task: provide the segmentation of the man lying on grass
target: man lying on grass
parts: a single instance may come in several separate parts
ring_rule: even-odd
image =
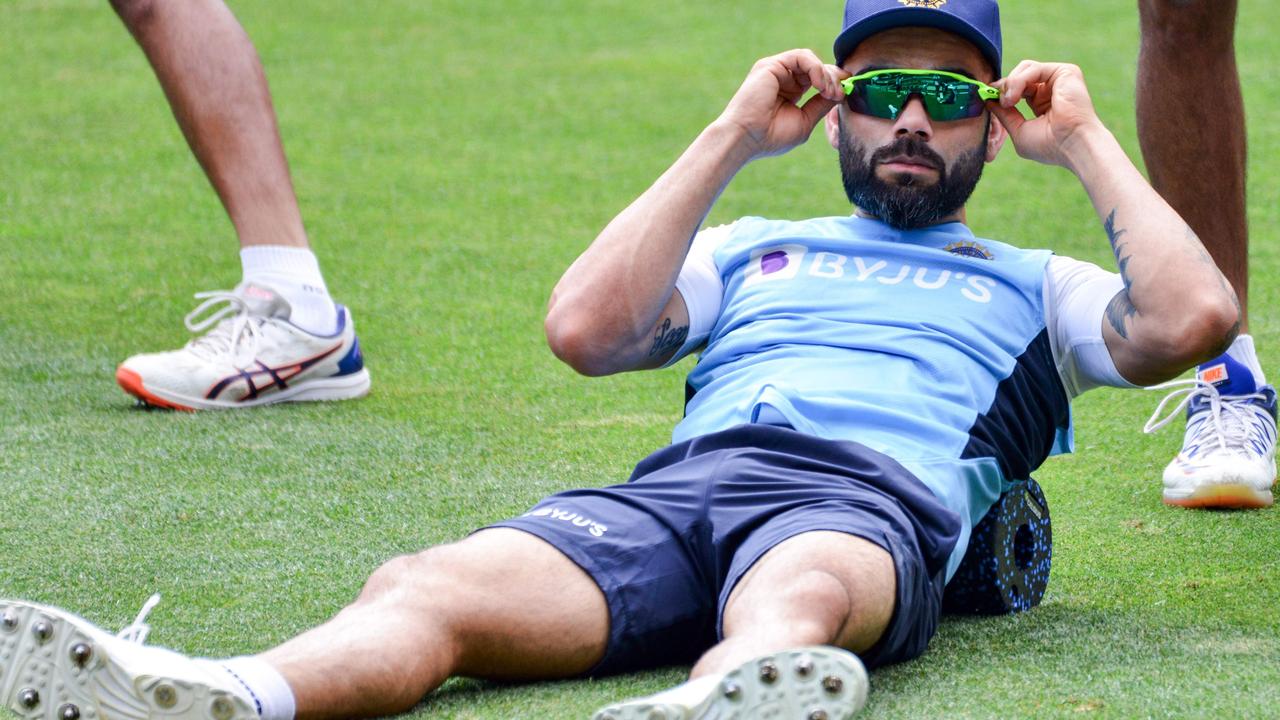
[[[641,461],[627,484],[555,494],[528,512],[451,544],[393,560],[375,572],[357,600],[327,623],[259,656],[199,661],[114,638],[69,613],[23,602],[0,602],[3,685],[27,716],[54,707],[58,717],[341,718],[404,712],[452,675],[505,679],[565,678],[693,661],[692,680],[667,692],[603,708],[596,718],[845,718],[858,711],[867,695],[866,667],[903,661],[922,653],[937,625],[943,586],[965,551],[969,530],[1008,486],[1070,443],[1069,399],[1091,387],[1163,381],[1231,344],[1237,319],[1232,291],[1185,223],[1154,193],[1095,114],[1079,70],[1073,66],[1024,61],[1001,81],[998,10],[991,0],[907,8],[895,0],[849,0],[833,66],[802,49],[758,61],[725,110],[654,185],[610,223],[556,285],[545,326],[554,353],[587,375],[663,366],[702,348],[688,382],[695,391],[670,446]],[[966,198],[1008,137],[1022,157],[1071,169],[1091,198],[1121,269],[1118,276],[1086,263],[974,236],[964,224]],[[803,143],[824,117],[855,215],[793,222],[752,218],[698,231],[718,194],[745,164]],[[1044,232],[1031,217],[1009,235]],[[1013,106],[1023,99],[1035,113],[1027,120]]]

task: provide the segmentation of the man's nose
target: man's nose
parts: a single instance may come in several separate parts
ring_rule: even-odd
[[[896,120],[893,128],[895,137],[910,135],[916,136],[923,140],[930,140],[932,136],[932,125],[922,99],[917,95],[911,95]]]

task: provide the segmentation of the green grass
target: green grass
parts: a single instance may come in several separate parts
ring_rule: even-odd
[[[336,297],[353,306],[376,385],[362,402],[194,416],[135,410],[112,381],[113,366],[132,352],[180,345],[192,291],[232,286],[240,275],[231,227],[185,146],[144,59],[102,0],[0,0],[0,435],[0,594],[64,605],[111,626],[124,625],[151,591],[166,596],[153,618],[155,643],[212,655],[261,650],[329,617],[380,562],[521,511],[549,491],[621,480],[636,460],[663,444],[679,415],[686,361],[674,370],[595,380],[577,377],[546,350],[540,323],[545,300],[558,275],[606,222],[661,172],[724,104],[756,57],[799,45],[829,52],[840,3],[386,0],[234,4],[267,67],[307,226]],[[1038,474],[1052,504],[1056,545],[1052,582],[1043,606],[1018,618],[947,620],[923,659],[875,673],[868,717],[1265,717],[1280,703],[1280,512],[1196,513],[1161,506],[1158,473],[1179,444],[1178,432],[1145,438],[1139,430],[1157,395],[1099,390],[1076,404],[1080,453],[1052,461]],[[1134,2],[1006,3],[1007,58],[1067,59],[1083,66],[1103,118],[1136,157],[1132,104],[1137,35]],[[1280,87],[1272,80],[1274,10],[1269,0],[1243,0],[1238,45],[1250,121],[1253,332],[1268,362],[1278,349],[1280,158]],[[1025,163],[1008,151],[985,178],[969,214],[977,233],[1109,263],[1109,249],[1083,193],[1068,173]],[[584,717],[603,702],[673,684],[682,668],[613,679],[499,687],[454,680],[413,713],[420,718]],[[847,212],[832,153],[819,139],[787,156],[748,167],[711,214],[713,223],[752,214],[793,218]]]

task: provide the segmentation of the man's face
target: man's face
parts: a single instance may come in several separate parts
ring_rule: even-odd
[[[919,97],[911,97],[895,121],[855,113],[843,104],[827,117],[827,132],[832,145],[838,149],[844,185],[850,201],[863,211],[899,229],[912,229],[963,218],[963,207],[980,178],[984,163],[993,160],[1005,138],[1003,127],[991,120],[989,113],[976,118],[953,121],[932,121]],[[898,28],[879,33],[860,43],[842,66],[854,75],[874,69],[901,68],[946,70],[989,82],[994,80],[986,60],[974,45],[954,34],[931,28]]]

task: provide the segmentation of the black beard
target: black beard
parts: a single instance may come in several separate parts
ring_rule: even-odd
[[[838,149],[844,187],[850,202],[865,212],[897,229],[908,230],[929,226],[958,211],[967,202],[982,174],[986,152],[990,117],[988,117],[980,145],[962,155],[949,167],[926,142],[913,135],[904,135],[891,144],[878,149],[868,161],[866,147],[847,134],[842,120],[840,125]],[[918,185],[914,176],[902,174],[887,182],[875,174],[876,166],[886,160],[899,155],[917,159],[937,169],[939,177],[935,184],[925,187]]]

